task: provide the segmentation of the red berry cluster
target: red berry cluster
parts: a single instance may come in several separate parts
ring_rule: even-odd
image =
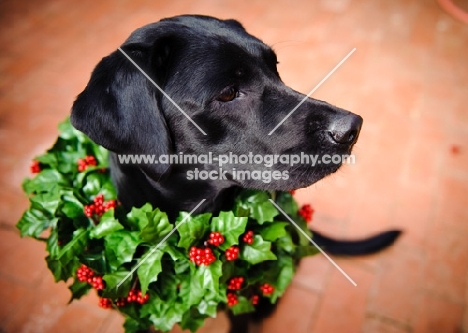
[[[311,222],[312,220],[312,216],[314,212],[313,208],[308,204],[304,205],[303,205],[298,212],[307,222]]]
[[[95,166],[97,165],[97,161],[94,156],[89,155],[82,159],[79,159],[78,162],[78,171],[81,172],[85,171],[88,167],[89,166]]]
[[[257,295],[253,295],[251,299],[251,303],[254,305],[257,305],[259,301],[259,296]]]
[[[30,168],[31,173],[38,173],[42,170],[41,169],[39,161],[36,161],[34,160],[31,165]]]
[[[92,280],[91,284],[94,289],[99,290],[103,290],[105,286],[104,283],[104,282],[101,276],[96,276],[92,278]]]
[[[138,304],[143,304],[147,302],[149,298],[149,294],[148,293],[145,295],[142,294],[141,290],[131,289],[133,290],[130,290],[127,297],[126,300],[128,303],[135,302],[140,303]],[[121,299],[117,302],[121,301],[121,304],[125,299]]]
[[[226,250],[225,255],[226,253],[226,258],[228,261],[232,261],[237,259],[239,255],[239,248],[236,246],[232,246]]]
[[[240,290],[244,281],[244,279],[241,275],[240,277],[234,277],[229,280],[228,289],[231,290]]]
[[[95,273],[90,268],[83,264],[77,269],[76,275],[77,274],[78,281],[84,282],[88,282],[86,283],[91,284],[94,289],[98,290],[102,290],[106,287],[105,286],[104,282],[101,276],[95,276]]]
[[[259,289],[263,292],[264,295],[269,295],[273,293],[274,289],[275,288],[267,283],[263,283],[265,284],[261,285]]]
[[[100,298],[99,301],[99,306],[103,308],[108,309],[112,307],[112,300],[108,298]]]
[[[212,248],[198,248],[194,246],[192,246],[189,253],[190,259],[193,262],[197,265],[204,265],[208,266],[213,263],[216,259],[211,249]]]
[[[131,289],[128,294],[127,297],[118,299],[114,302],[117,307],[122,307],[129,303],[134,302],[141,304],[145,304],[148,300],[149,298],[149,294],[147,294],[143,296],[141,290]],[[104,308],[110,308],[112,305],[112,301],[111,299],[101,298],[100,301],[100,306]]]
[[[219,232],[211,232],[209,238],[207,242],[212,245],[215,246],[219,246],[224,243],[225,239],[223,235]]]
[[[93,203],[84,207],[84,212],[86,216],[92,218],[94,215],[101,216],[102,214],[110,209],[114,208],[118,205],[117,204],[116,200],[110,200],[106,202],[105,203],[103,194],[99,194],[94,198]]]
[[[77,277],[80,282],[86,282],[90,284],[92,284],[94,275],[94,272],[89,268],[86,265],[82,264],[77,270],[76,275],[77,273]]]
[[[243,239],[244,242],[250,245],[253,243],[254,239],[254,235],[253,231],[249,230],[251,231],[248,231],[244,234]]]
[[[238,304],[238,299],[236,294],[232,293],[228,293],[227,296],[228,306],[232,307],[233,306],[237,304]]]

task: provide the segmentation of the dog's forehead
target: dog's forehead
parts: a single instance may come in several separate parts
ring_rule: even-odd
[[[205,40],[212,40],[217,42],[211,45],[222,46],[225,45],[235,46],[256,56],[260,56],[265,52],[270,49],[263,41],[247,32],[239,22],[231,19],[225,20],[221,20],[216,18],[205,16],[196,16],[188,15],[175,17],[173,21],[175,24],[179,24],[191,32],[195,43],[202,39],[207,47],[211,46]]]
[[[193,46],[201,44],[206,49],[223,46],[235,46],[256,57],[261,57],[268,53],[272,53],[271,48],[265,44],[258,38],[249,34],[239,22],[232,19],[222,20],[208,16],[196,15],[184,15],[163,19],[161,21],[147,25],[134,31],[124,44],[140,43],[151,44],[160,37],[165,35],[178,36],[184,39]]]

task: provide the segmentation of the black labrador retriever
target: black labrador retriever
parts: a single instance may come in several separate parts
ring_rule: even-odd
[[[277,70],[277,58],[273,50],[257,38],[247,33],[241,24],[234,20],[221,20],[204,16],[178,16],[145,26],[132,33],[119,50],[102,59],[95,69],[87,86],[74,103],[71,116],[72,124],[96,142],[111,151],[111,174],[118,191],[119,200],[127,207],[140,206],[148,202],[168,213],[169,218],[175,218],[179,211],[191,211],[202,199],[206,199],[197,212],[216,212],[231,208],[235,196],[241,188],[275,191],[285,191],[306,187],[337,171],[342,163],[298,164],[277,163],[271,166],[235,161],[225,165],[220,178],[207,180],[188,178],[189,172],[195,170],[212,172],[220,169],[217,161],[186,164],[172,164],[152,163],[130,164],[120,163],[119,155],[126,154],[159,156],[173,154],[201,155],[210,152],[214,157],[230,153],[237,155],[257,154],[263,156],[298,155],[305,154],[317,156],[349,154],[358,137],[362,123],[361,117],[322,101],[313,99],[291,89],[282,82]],[[314,232],[314,240],[332,253],[353,255],[372,253],[392,244],[400,232],[390,231],[361,241],[337,241]],[[277,172],[284,177],[268,182],[257,177],[235,177],[235,170],[266,172]],[[247,332],[247,325],[244,320],[235,320],[230,332]],[[148,79],[135,65],[136,63],[153,81]],[[278,127],[285,117],[296,107],[295,111]]]

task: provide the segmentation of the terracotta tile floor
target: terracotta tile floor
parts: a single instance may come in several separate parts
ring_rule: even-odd
[[[97,1],[86,0],[18,1],[0,1],[0,145],[1,149],[0,170],[0,331],[9,333],[72,332],[122,332],[122,319],[114,312],[97,308],[97,297],[92,295],[67,307],[68,291],[63,284],[55,285],[43,259],[45,253],[42,245],[30,239],[20,239],[14,225],[28,204],[20,188],[21,180],[28,175],[30,160],[49,146],[56,137],[56,125],[66,116],[75,97],[84,87],[95,64],[118,46],[136,28],[164,17],[185,13],[196,13],[240,19],[248,31],[260,37],[278,52],[279,70],[285,82],[301,92],[309,92],[354,46],[358,49],[313,96],[358,113],[366,120],[356,150],[356,164],[346,166],[337,174],[299,193],[299,201],[312,203],[316,211],[314,225],[318,229],[340,237],[361,237],[386,228],[401,228],[406,232],[394,247],[375,256],[349,259],[337,258],[337,263],[359,284],[355,288],[321,255],[305,260],[275,315],[264,323],[263,332],[326,333],[403,333],[468,333],[468,28],[442,12],[434,1],[398,0],[391,1],[353,0],[289,1],[174,1],[170,2],[145,0]],[[223,332],[226,328],[226,318],[209,321],[203,332]]]

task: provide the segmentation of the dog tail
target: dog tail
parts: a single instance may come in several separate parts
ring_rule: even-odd
[[[355,256],[372,254],[380,251],[388,247],[393,244],[403,231],[399,230],[389,230],[361,240],[337,240],[326,236],[318,232],[312,230],[314,242],[322,248],[326,252],[329,254],[336,255]]]

